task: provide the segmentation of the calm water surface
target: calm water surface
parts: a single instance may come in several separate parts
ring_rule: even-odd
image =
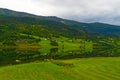
[[[10,48],[5,48],[7,49],[3,48],[5,49],[0,49],[0,66],[11,65],[17,64],[26,63],[37,61],[55,60],[60,59],[66,59],[81,58],[97,57],[119,57],[120,55],[120,49],[99,49],[87,50],[81,49],[77,50],[73,50],[61,49],[55,48],[47,49],[49,48],[44,49],[46,48],[42,49],[27,49],[29,50],[24,49]]]

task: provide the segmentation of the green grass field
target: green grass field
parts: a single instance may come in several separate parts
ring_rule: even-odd
[[[92,51],[93,47],[93,42],[91,41],[87,41],[83,39],[74,39],[61,36],[59,38],[55,37],[52,37],[52,39],[56,41],[58,44],[58,46],[52,46],[50,43],[50,39],[49,38],[45,38],[33,35],[29,35],[29,36],[30,37],[36,39],[40,39],[40,42],[39,40],[38,45],[42,48],[56,48],[56,47],[60,49],[63,48],[64,48],[65,51],[68,51],[72,49],[73,50],[83,49],[87,51]],[[20,35],[24,37],[28,37],[28,36],[27,34],[24,34],[20,33]]]
[[[120,80],[120,58],[118,57],[111,58],[111,57],[109,58],[84,58],[80,59],[64,60],[60,60],[49,62],[36,62],[24,64],[17,65],[13,65],[4,67],[0,67],[0,80]]]

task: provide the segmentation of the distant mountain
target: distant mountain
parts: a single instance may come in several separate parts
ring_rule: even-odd
[[[119,37],[120,37],[120,34],[119,36],[120,32],[120,26],[107,24],[103,23],[95,22],[97,23],[83,23],[72,21],[64,21],[64,24],[68,25],[75,28],[85,30],[89,33],[98,34],[105,36]]]
[[[0,16],[7,16],[20,17],[38,17],[35,15],[23,12],[19,12],[7,9],[1,8],[0,9]]]
[[[0,9],[0,44],[6,44],[13,45],[13,42],[15,45],[15,43],[20,41],[23,40],[28,40],[30,39],[31,41],[31,35],[34,36],[44,37],[45,38],[58,37],[62,36],[72,38],[87,38],[85,37],[89,35],[88,34],[85,30],[79,29],[78,29],[71,27],[70,26],[56,20],[55,21],[55,17],[50,17],[38,16],[30,14],[19,12],[13,11],[6,9]],[[57,17],[56,18],[57,20]]]
[[[107,36],[120,37],[120,26],[111,25],[102,23],[83,23],[75,21],[69,20],[64,19],[56,17],[57,16],[39,16],[23,12],[17,12],[12,10],[0,8],[0,34],[6,33],[7,35],[6,31],[16,32],[21,33],[31,34],[42,36],[50,36],[50,34],[55,35],[53,36],[58,36],[73,37],[84,38],[90,36],[88,37],[93,37],[97,35]]]
[[[70,20],[63,19],[55,17],[51,17],[48,19],[60,22],[64,24],[72,27],[77,29],[81,29],[87,31],[88,33],[99,34],[105,36],[120,37],[120,34],[119,36],[120,32],[120,26],[116,25],[114,25],[103,23],[96,22],[94,23],[84,23]]]

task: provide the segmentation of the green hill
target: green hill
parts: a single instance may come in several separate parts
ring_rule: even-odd
[[[53,16],[39,16],[22,12],[18,12],[6,9],[4,9],[0,8],[0,41],[0,45],[4,44],[15,45],[17,41],[20,42],[18,41],[25,42],[23,41],[33,40],[33,42],[41,41],[40,40],[40,38],[47,38],[52,39],[52,37],[58,37],[58,38],[62,36],[67,38],[74,39],[79,39],[92,40],[96,40],[96,41],[101,38],[109,37],[110,36],[115,37],[119,37],[120,29],[120,27],[118,26],[111,25],[107,24],[99,23],[89,23],[91,24],[86,23],[82,23],[74,21],[63,19]],[[39,40],[38,38],[36,39],[32,37],[30,35],[39,37]],[[28,35],[26,36],[20,35],[22,34]]]

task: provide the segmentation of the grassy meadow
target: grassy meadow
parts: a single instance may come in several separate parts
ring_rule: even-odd
[[[62,60],[55,60],[48,62],[38,62],[38,61],[30,63],[17,65],[12,65],[4,67],[0,67],[0,80],[120,80],[120,66],[119,61],[120,63],[120,59],[119,57],[115,57],[111,58],[112,57],[106,58],[102,57],[104,58],[84,58],[80,59]]]

